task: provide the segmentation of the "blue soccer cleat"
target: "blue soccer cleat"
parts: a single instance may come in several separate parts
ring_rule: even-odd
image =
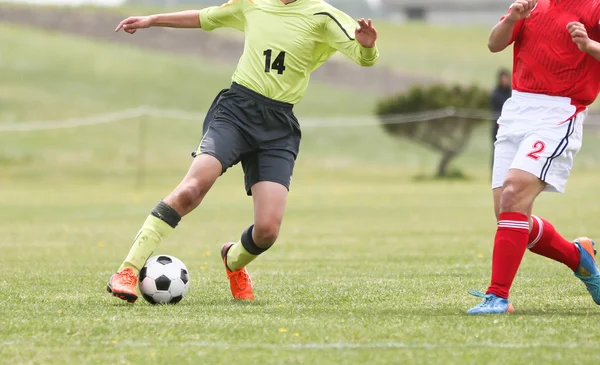
[[[483,298],[483,301],[467,311],[467,314],[475,315],[486,314],[493,314],[512,313],[514,309],[510,301],[506,299],[499,297],[494,294],[485,294],[478,291],[471,290],[469,293],[470,294],[477,297]]]
[[[596,304],[600,305],[600,271],[597,266],[595,257],[596,253],[594,241],[586,237],[584,237],[575,239],[574,243],[578,248],[580,252],[580,261],[579,266],[574,273],[576,277],[580,279],[585,285]]]

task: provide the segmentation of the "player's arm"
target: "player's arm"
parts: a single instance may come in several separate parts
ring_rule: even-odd
[[[120,22],[115,31],[117,32],[121,29],[128,33],[133,34],[139,29],[154,27],[190,28],[201,28],[200,22],[199,11],[195,10],[189,10],[175,13],[158,14],[147,16],[140,16],[130,17]]]
[[[578,47],[580,51],[586,52],[595,58],[600,61],[600,43],[590,38],[584,25],[578,22],[572,22],[567,25],[567,29],[571,36],[573,41]]]
[[[520,33],[523,21],[529,16],[537,4],[537,0],[517,0],[510,6],[508,14],[504,16],[498,24],[491,31],[488,41],[488,47],[490,51],[494,53],[503,51],[505,49],[516,40]]]
[[[229,0],[228,2],[220,6],[214,6],[202,9],[199,13],[200,22],[203,29],[207,31],[223,27],[227,27],[237,29],[243,31],[245,26],[244,7],[249,6],[254,3],[244,0]]]
[[[600,61],[600,43],[592,40],[588,46],[586,52],[592,56],[596,59]]]
[[[514,42],[516,38],[518,28],[517,23],[507,18],[504,18],[493,28],[490,34],[488,41],[488,49],[493,53],[501,52]]]
[[[208,31],[222,27],[231,27],[236,29],[243,30],[244,26],[243,7],[244,1],[232,0],[222,5],[205,8],[201,10],[191,10],[173,13],[159,14],[140,17],[130,17],[122,21],[117,27],[115,31],[122,29],[128,33],[133,34],[138,29],[153,27],[157,26],[161,27],[184,28],[202,28]]]
[[[327,18],[325,26],[325,35],[326,41],[330,46],[348,57],[361,66],[371,66],[375,64],[379,54],[376,44],[377,36],[377,32],[370,19],[367,21],[360,19],[357,24],[355,20],[339,10],[333,13],[327,13]],[[350,36],[353,34],[354,38]]]

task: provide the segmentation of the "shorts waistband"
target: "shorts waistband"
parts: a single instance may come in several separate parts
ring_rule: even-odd
[[[513,89],[512,93],[512,97],[519,99],[523,99],[536,100],[541,102],[545,102],[561,104],[572,104],[572,99],[568,97],[554,96],[543,94],[537,94],[517,91]]]
[[[272,107],[292,110],[294,105],[292,104],[279,101],[271,99],[252,90],[237,83],[233,82],[230,89],[235,92],[238,92],[249,98],[261,103]]]

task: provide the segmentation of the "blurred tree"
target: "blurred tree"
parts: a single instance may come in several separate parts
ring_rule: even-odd
[[[388,133],[396,137],[409,139],[441,153],[442,156],[437,168],[437,177],[448,177],[450,173],[449,168],[451,161],[463,151],[467,145],[473,130],[477,125],[489,118],[490,101],[490,95],[487,90],[474,86],[470,87],[439,85],[412,87],[409,91],[380,101],[377,107],[377,113],[384,128]],[[414,114],[410,118],[405,114]]]

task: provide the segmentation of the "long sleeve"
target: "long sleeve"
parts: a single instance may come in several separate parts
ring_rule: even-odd
[[[359,44],[353,37],[358,24],[355,20],[346,14],[336,9],[331,9],[331,12],[318,13],[321,15],[327,16],[325,37],[328,45],[340,52],[361,66],[371,66],[375,64],[379,54],[377,47],[370,48],[366,48]]]
[[[228,27],[244,31],[245,20],[243,10],[245,0],[230,0],[229,2],[222,5],[205,8],[200,11],[200,24],[202,29],[209,31],[223,27]]]

